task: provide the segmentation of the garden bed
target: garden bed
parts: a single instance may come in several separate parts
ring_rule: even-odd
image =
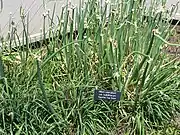
[[[102,8],[97,1],[91,0],[82,8],[73,8],[63,13],[60,18],[57,31],[50,31],[50,37],[56,36],[46,43],[40,41],[39,48],[33,49],[28,46],[17,47],[16,52],[9,51],[7,56],[4,52],[1,53],[0,66],[0,93],[1,91],[0,104],[1,108],[0,113],[0,133],[5,134],[56,134],[73,135],[77,134],[84,135],[106,135],[125,134],[129,135],[160,134],[179,134],[179,128],[173,125],[171,120],[177,116],[180,106],[180,67],[180,62],[173,58],[168,57],[162,50],[166,45],[174,47],[167,48],[168,52],[175,53],[174,46],[179,46],[171,41],[174,37],[166,41],[171,33],[171,24],[163,20],[162,16],[166,16],[169,12],[157,12],[152,9],[145,21],[144,16],[145,8],[142,2],[131,0],[127,2],[115,5],[111,5],[111,3],[106,3],[105,8]],[[94,89],[119,91],[121,93],[120,102],[111,101],[102,101],[94,102]],[[113,8],[109,13],[107,25],[107,7]],[[28,43],[28,35],[25,34],[24,43]],[[69,21],[69,11],[74,13]],[[74,28],[78,31],[74,37]],[[86,32],[84,34],[84,28],[86,28]],[[70,31],[66,30],[69,26]],[[176,50],[177,55],[180,51]]]

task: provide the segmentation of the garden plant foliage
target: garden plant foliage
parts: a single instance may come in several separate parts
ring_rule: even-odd
[[[52,14],[44,14],[44,23],[49,23],[50,30],[43,29],[43,40],[36,44],[30,44],[28,29],[28,18],[23,14],[21,14],[23,33],[21,38],[16,32],[16,27],[12,26],[12,33],[14,40],[6,41],[2,40],[2,47],[0,61],[0,134],[14,134],[18,135],[23,134],[53,134],[72,135],[76,134],[83,135],[106,135],[125,134],[130,135],[161,134],[166,133],[171,122],[180,110],[180,61],[168,57],[161,51],[164,46],[180,46],[167,42],[167,38],[173,29],[170,24],[170,17],[174,15],[177,7],[175,5],[169,12],[164,9],[160,10],[157,6],[158,0],[151,3],[152,4],[146,9],[144,0],[124,0],[111,2],[105,1],[102,7],[101,2],[94,0],[89,0],[78,7],[71,7],[67,6],[63,7],[61,15],[57,17],[54,12],[57,7],[55,5]],[[98,102],[94,102],[93,95],[94,89],[113,90],[121,92],[121,100],[118,102],[108,102],[102,101]],[[178,126],[175,126],[168,131],[168,134],[178,134]],[[57,26],[53,21],[53,17],[59,20]],[[32,45],[40,48],[32,49]],[[16,47],[11,47],[12,43]],[[23,44],[27,45],[19,47]]]

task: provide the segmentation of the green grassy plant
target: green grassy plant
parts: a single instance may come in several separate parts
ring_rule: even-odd
[[[75,134],[84,135],[90,134],[101,135],[119,134],[138,135],[142,135],[152,133],[156,131],[160,133],[170,122],[180,109],[180,82],[180,63],[175,59],[170,59],[161,51],[164,45],[180,46],[177,44],[173,44],[166,41],[171,31],[170,18],[168,18],[176,12],[173,8],[170,13],[166,11],[158,11],[154,10],[157,6],[155,1],[147,10],[144,0],[127,0],[110,2],[106,1],[104,7],[101,7],[101,3],[96,0],[89,0],[80,7],[73,7],[70,9],[64,6],[61,14],[58,18],[59,22],[58,26],[53,26],[54,13],[48,17],[50,20],[50,32],[46,33],[45,26],[43,29],[43,38],[51,37],[48,43],[42,42],[41,47],[33,50],[28,46],[29,42],[28,35],[28,23],[25,27],[24,17],[22,21],[24,30],[23,38],[27,46],[26,50],[20,49],[5,56],[3,51],[0,61],[0,73],[2,82],[0,89],[1,94],[0,101],[0,133],[5,134],[64,134],[71,135]],[[121,92],[121,102],[94,102],[93,95],[94,89],[111,89]],[[19,39],[18,35],[14,36]],[[44,19],[44,27],[46,23]],[[54,12],[56,7],[54,6]]]

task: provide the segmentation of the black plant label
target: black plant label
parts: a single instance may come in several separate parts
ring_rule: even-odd
[[[107,90],[94,90],[94,99],[95,101],[102,100],[116,101],[120,101],[120,97],[121,93],[117,91]]]

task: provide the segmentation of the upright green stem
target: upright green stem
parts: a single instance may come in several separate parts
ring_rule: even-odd
[[[0,80],[5,80],[4,79],[4,68],[2,58],[2,56],[0,56]],[[4,82],[5,81],[3,81],[3,82]]]
[[[56,113],[48,99],[48,97],[47,97],[45,89],[43,83],[41,73],[40,65],[39,64],[39,60],[37,60],[37,72],[39,84],[41,90],[46,103],[50,112],[54,115],[56,115]]]

